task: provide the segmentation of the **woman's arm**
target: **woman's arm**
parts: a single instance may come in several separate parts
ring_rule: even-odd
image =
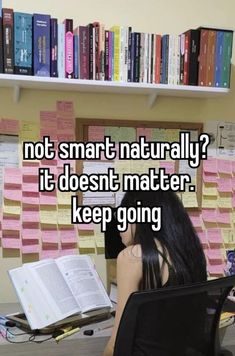
[[[140,245],[135,246],[130,246],[125,249],[118,255],[117,262],[117,289],[118,293],[117,298],[117,304],[115,320],[113,329],[112,334],[106,347],[103,356],[112,356],[113,354],[116,337],[117,332],[122,314],[127,301],[131,293],[138,291],[138,287],[142,276],[142,265]]]

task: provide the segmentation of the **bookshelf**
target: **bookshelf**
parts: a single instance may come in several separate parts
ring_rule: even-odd
[[[162,84],[147,84],[143,83],[102,81],[92,80],[70,79],[46,77],[28,76],[0,74],[0,88],[5,88],[9,87],[13,89],[13,99],[15,103],[19,102],[21,89],[43,90],[64,91],[71,91],[89,93],[121,94],[130,95],[145,95],[147,98],[147,107],[152,108],[155,103],[158,96],[198,98],[214,98],[228,94],[230,90],[226,88],[205,87],[197,86],[176,85]]]

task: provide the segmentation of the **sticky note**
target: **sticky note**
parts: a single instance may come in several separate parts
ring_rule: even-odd
[[[202,218],[204,222],[208,222],[213,223],[217,221],[217,214],[216,209],[202,209]]]
[[[104,140],[105,131],[105,127],[103,126],[89,126],[88,131],[88,141],[93,142],[103,142]]]
[[[208,159],[203,161],[203,171],[209,173],[215,173],[216,175],[217,171],[217,162],[216,158],[208,158]]]

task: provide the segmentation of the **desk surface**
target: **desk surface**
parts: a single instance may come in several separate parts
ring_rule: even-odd
[[[45,343],[39,344],[32,343],[20,344],[11,344],[1,337],[0,338],[0,356],[39,356],[41,355],[46,356],[68,356],[66,355],[75,356],[101,356],[109,337],[111,333],[111,328],[95,332],[93,336],[83,336],[83,330],[88,329],[94,329],[105,326],[112,325],[113,319],[108,320],[94,324],[81,328],[81,331],[63,340],[58,344],[53,340],[46,341]],[[14,303],[10,304],[0,304],[0,315],[10,314],[16,312],[21,312],[21,307],[17,304]],[[20,336],[13,339],[15,341],[25,340],[24,336]],[[21,331],[17,328],[11,329],[16,333]],[[43,339],[47,337],[46,335],[40,337]]]

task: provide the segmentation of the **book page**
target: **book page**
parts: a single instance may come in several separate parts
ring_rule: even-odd
[[[91,261],[90,257],[86,256],[67,256],[56,259],[57,264],[67,283],[73,294],[83,313],[90,310],[102,308],[107,307],[111,307],[112,305],[99,276],[96,271]]]
[[[31,273],[33,277],[37,282],[40,287],[41,292],[50,305],[56,316],[58,321],[66,317],[81,311],[77,304],[75,299],[67,285],[57,265],[54,260],[50,259],[24,265],[27,270]]]
[[[39,329],[57,321],[57,317],[48,301],[45,297],[41,292],[36,281],[24,266],[22,267],[11,270],[8,272],[11,280],[15,288],[18,297],[28,321],[31,329]]]

